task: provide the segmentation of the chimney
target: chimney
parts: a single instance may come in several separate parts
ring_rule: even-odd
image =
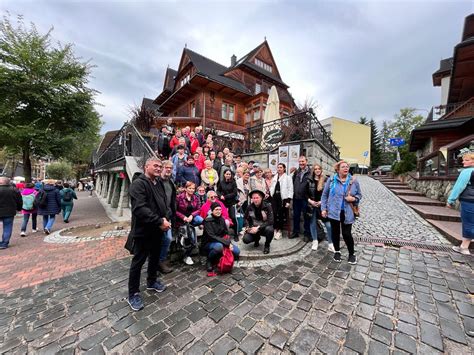
[[[236,62],[236,58],[237,59],[234,53],[231,57],[231,67],[235,66]]]

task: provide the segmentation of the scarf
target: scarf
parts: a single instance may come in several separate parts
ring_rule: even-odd
[[[330,187],[330,195],[334,197],[335,193],[337,181],[341,182],[342,185],[342,181],[340,179],[338,174],[336,172],[333,177],[331,186]],[[349,173],[347,176],[346,181],[343,185],[344,196],[346,194],[347,190],[347,188],[352,178],[351,174]]]

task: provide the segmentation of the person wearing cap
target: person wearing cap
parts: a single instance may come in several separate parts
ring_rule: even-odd
[[[273,238],[274,232],[273,226],[274,222],[272,207],[269,203],[264,201],[265,196],[264,192],[257,190],[250,191],[251,202],[245,213],[244,220],[245,233],[243,239],[244,244],[248,244],[253,242],[255,247],[258,247],[261,236],[266,237],[263,253],[267,255],[270,251],[270,245]]]
[[[178,167],[177,171],[176,182],[179,185],[184,186],[188,182],[193,182],[196,186],[200,186],[200,176],[199,169],[195,165],[194,157],[192,155],[188,155],[186,160],[186,164],[184,166]]]
[[[214,201],[211,205],[211,215],[206,218],[204,222],[204,232],[201,241],[201,254],[206,255],[207,259],[206,265],[207,271],[207,275],[211,277],[216,276],[215,267],[223,253],[224,247],[229,247],[233,253],[235,259],[238,259],[240,252],[239,248],[236,245],[232,244],[227,225],[222,215],[222,208],[220,204]]]

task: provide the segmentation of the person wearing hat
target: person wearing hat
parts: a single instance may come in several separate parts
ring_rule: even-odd
[[[264,201],[265,195],[263,191],[257,190],[252,190],[249,195],[251,199],[251,202],[245,213],[244,220],[245,233],[243,239],[244,244],[248,244],[253,242],[255,247],[259,246],[260,237],[262,236],[266,237],[263,253],[267,255],[270,251],[270,245],[273,238],[274,231],[273,226],[274,221],[272,207],[269,203]]]
[[[240,252],[239,248],[231,243],[231,238],[230,238],[226,222],[222,216],[222,208],[220,204],[214,201],[211,205],[211,214],[204,220],[204,232],[201,241],[201,255],[207,255],[207,261],[206,265],[207,271],[207,275],[211,277],[216,276],[215,267],[222,255],[225,246],[230,248],[234,255],[234,259],[238,259]]]

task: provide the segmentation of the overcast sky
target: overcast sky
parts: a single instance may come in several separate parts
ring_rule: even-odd
[[[431,74],[438,69],[440,59],[452,56],[454,46],[460,41],[465,17],[474,11],[473,0],[419,1],[249,1],[120,1],[102,0],[48,1],[0,0],[0,13],[23,14],[25,22],[34,22],[39,30],[44,32],[54,25],[53,38],[61,42],[75,43],[75,54],[96,65],[90,85],[101,92],[96,98],[104,124],[103,131],[119,128],[128,117],[129,106],[140,104],[143,97],[156,98],[163,88],[164,74],[167,66],[177,69],[184,46],[224,65],[230,65],[230,58],[234,53],[239,58],[260,44],[266,36],[282,77],[297,102],[304,102],[306,98],[313,98],[319,105],[318,117],[322,119],[332,115],[356,121],[361,116],[373,117],[377,122],[390,119],[403,107],[416,107],[423,114],[440,101],[440,89],[432,86]]]

